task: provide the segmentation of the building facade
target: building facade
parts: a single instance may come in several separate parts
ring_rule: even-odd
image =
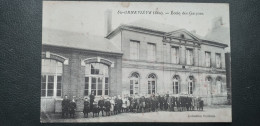
[[[154,29],[149,27],[146,27],[145,23],[140,25],[138,24],[122,25],[108,35],[107,38],[111,40],[123,51],[122,64],[122,92],[126,94],[134,95],[145,95],[154,93],[163,94],[167,93],[177,95],[185,95],[201,97],[206,105],[217,104],[226,104],[227,100],[225,58],[225,49],[228,45],[202,39],[190,32],[184,29],[173,30],[169,32],[167,31],[169,27],[165,26],[166,31]],[[156,24],[149,26],[158,26]],[[159,28],[163,29],[163,26]]]
[[[61,112],[61,100],[66,94],[71,99],[74,95],[76,98],[77,110],[82,112],[83,106],[83,99],[93,91],[97,98],[101,96],[113,96],[129,94],[130,96],[137,95],[163,94],[168,93],[171,95],[183,95],[201,97],[206,105],[219,104],[227,104],[227,90],[225,60],[225,52],[226,44],[204,39],[197,35],[184,29],[180,29],[171,26],[156,24],[150,24],[146,22],[143,24],[138,24],[122,25],[110,33],[105,37],[92,36],[79,33],[68,32],[48,29],[43,31],[41,91],[41,112]]]

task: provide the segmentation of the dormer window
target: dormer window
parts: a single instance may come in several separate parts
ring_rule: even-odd
[[[185,38],[184,34],[181,34],[180,36],[183,40]]]

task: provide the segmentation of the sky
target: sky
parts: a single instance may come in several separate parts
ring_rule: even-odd
[[[195,30],[198,35],[204,36],[211,30],[212,26],[212,20],[217,17],[222,17],[223,21],[223,26],[228,28],[230,27],[229,20],[229,8],[228,4],[220,3],[176,3],[154,2],[156,3],[132,2],[123,3],[121,2],[97,2],[75,1],[43,1],[43,28],[49,28],[68,31],[77,32],[88,34],[101,36],[105,37],[105,21],[104,12],[108,9],[112,11],[112,29],[116,28],[121,24],[127,24],[135,21],[141,19],[145,19],[164,24],[168,24],[172,25],[189,30]],[[126,14],[118,14],[117,11],[146,11],[171,12],[186,12],[203,13],[203,15],[196,15],[198,16],[190,15],[165,15],[156,14],[158,15]]]

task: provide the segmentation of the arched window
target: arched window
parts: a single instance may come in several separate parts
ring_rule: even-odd
[[[140,77],[138,73],[134,72],[134,74],[133,72],[130,78],[130,95],[136,94],[134,95],[139,94],[139,79]]]
[[[173,94],[179,94],[180,86],[179,88],[179,83],[180,79],[178,75],[175,75],[173,78]]]
[[[222,78],[221,77],[217,77],[216,80],[216,84],[217,94],[221,94],[223,92],[222,83]]]
[[[157,79],[155,75],[156,74],[150,74],[148,77],[148,94],[155,94],[156,92],[156,79]]]
[[[213,93],[212,88],[212,79],[209,75],[208,77],[206,77],[207,91],[207,95],[209,95]]]
[[[90,64],[86,64],[85,69],[85,84],[84,95],[86,96],[91,94],[91,92],[94,92],[94,95],[100,95],[98,96],[105,95],[109,95],[109,67],[107,65],[100,63],[88,63]]]
[[[194,86],[194,77],[193,76],[189,76],[188,81],[188,94],[193,94]]]
[[[63,65],[62,63],[56,60],[50,59],[42,59],[42,67],[41,84],[41,97],[61,97],[62,95],[62,81]]]

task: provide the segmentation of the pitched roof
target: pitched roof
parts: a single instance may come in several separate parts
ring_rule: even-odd
[[[42,37],[42,44],[45,45],[57,46],[61,47],[74,48],[79,49],[96,51],[105,52],[118,53],[122,53],[111,41],[103,37],[90,35],[81,33],[67,31],[57,30],[53,29],[43,28]]]
[[[164,32],[170,32],[181,29],[182,28],[179,28],[175,26],[167,24],[160,23],[144,19],[139,19],[141,20],[138,20],[128,24],[129,26],[133,26],[143,28],[154,30]]]
[[[128,24],[124,24],[120,26],[116,29],[107,35],[106,38],[109,38],[117,33],[122,26],[124,26],[141,29],[153,31],[159,32],[162,34],[179,30],[183,29],[189,32],[189,33],[202,40],[213,42],[214,44],[218,44],[218,43],[222,45],[223,44],[228,45],[229,42],[229,34],[224,35],[220,35],[220,33],[226,34],[226,31],[220,31],[216,33],[215,32],[211,32],[210,35],[209,35],[205,37],[199,35],[193,32],[187,30],[183,28],[179,28],[175,26],[169,24],[165,24],[156,22],[149,20],[143,19],[139,19],[141,20],[138,20]],[[227,39],[228,41],[226,41]],[[222,37],[219,37],[220,36]]]
[[[215,28],[210,31],[204,38],[206,40],[217,42],[221,42],[221,43],[229,45],[230,41],[230,33],[229,28],[223,27],[217,27],[219,28]]]

